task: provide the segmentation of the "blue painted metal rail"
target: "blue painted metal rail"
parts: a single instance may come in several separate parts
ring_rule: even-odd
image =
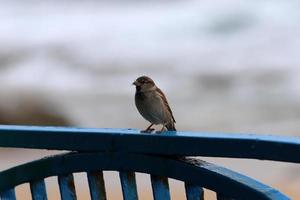
[[[194,132],[166,132],[162,134],[142,134],[139,130],[133,129],[93,129],[75,128],[53,127],[39,127],[17,126],[0,126],[0,147],[32,148],[37,149],[68,150],[77,151],[113,151],[133,153],[169,155],[223,157],[242,158],[249,158],[300,163],[300,137],[288,137],[250,134],[228,134],[216,133]]]
[[[284,200],[289,198],[274,189],[269,187],[250,178],[216,165],[202,161],[187,159],[182,156],[205,156],[239,158],[250,158],[300,163],[300,138],[294,137],[283,137],[247,134],[230,134],[179,132],[166,132],[162,134],[141,134],[139,130],[127,129],[93,129],[50,127],[6,126],[0,126],[0,147],[9,147],[77,151],[71,153],[50,157],[25,164],[0,172],[0,198],[5,199],[15,199],[14,187],[25,182],[30,183],[33,200],[46,199],[46,190],[44,182],[44,178],[51,176],[58,176],[62,199],[76,199],[76,195],[72,173],[86,171],[92,199],[106,199],[102,170],[115,170],[120,172],[120,178],[124,199],[138,199],[134,172],[141,172],[151,174],[151,179],[154,199],[170,199],[168,181],[167,177],[177,179],[185,182],[187,200],[198,200],[203,199],[203,187],[217,192],[218,200],[225,199],[255,199]]]

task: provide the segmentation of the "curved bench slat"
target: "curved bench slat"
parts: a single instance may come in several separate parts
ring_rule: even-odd
[[[154,200],[170,200],[170,194],[169,187],[168,178],[160,176],[152,175],[151,176],[151,182],[153,194]]]
[[[11,189],[1,192],[0,193],[1,200],[16,200],[16,197],[14,188],[12,189]]]
[[[74,180],[74,178],[72,174],[69,174],[65,175],[59,175],[58,178],[59,188],[60,190],[61,200],[75,200],[77,199],[76,194]],[[62,165],[61,167],[63,167]]]
[[[126,200],[138,200],[137,188],[136,183],[135,173],[133,172],[126,172],[122,171],[119,173],[121,184],[123,196],[123,199]]]
[[[220,193],[218,193],[217,196],[217,200],[236,200],[233,198],[231,198],[224,195]]]
[[[45,181],[43,180],[37,180],[39,181],[34,181],[30,182],[30,188],[31,192],[32,200],[47,200],[47,194],[46,190]]]
[[[288,200],[289,198],[272,188],[250,178],[222,167],[202,161],[190,159],[180,160],[165,157],[135,154],[130,154],[105,152],[103,153],[72,153],[50,157],[15,167],[0,173],[0,191],[5,190],[22,183],[28,182],[32,180],[46,178],[44,177],[59,175],[76,172],[100,170],[132,171],[168,177],[186,182],[194,185],[198,185],[214,191],[218,193],[222,193],[237,199],[250,200],[256,199],[265,200]],[[21,176],[15,177],[14,174],[18,174]],[[41,170],[31,170],[38,168]]]
[[[199,187],[199,186],[186,183],[185,182],[185,187],[187,200],[204,200],[204,192],[203,188]]]
[[[104,182],[103,173],[102,171],[95,171],[91,172],[87,172],[88,181],[89,187],[90,192],[91,200],[106,200],[106,193],[105,186]]]

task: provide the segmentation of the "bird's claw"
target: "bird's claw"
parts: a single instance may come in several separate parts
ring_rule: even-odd
[[[153,128],[149,128],[151,129],[142,130],[141,133],[151,133],[156,129]]]

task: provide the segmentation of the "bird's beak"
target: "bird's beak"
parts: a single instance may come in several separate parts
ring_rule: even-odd
[[[136,81],[135,80],[132,84],[132,85],[139,86],[140,84]]]

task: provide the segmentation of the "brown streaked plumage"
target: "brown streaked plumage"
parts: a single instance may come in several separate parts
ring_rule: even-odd
[[[176,131],[175,124],[176,122],[171,109],[165,96],[163,92],[157,87],[152,79],[146,76],[142,76],[138,78],[133,83],[136,87],[135,99],[135,103],[137,108],[140,113],[145,119],[151,123],[149,127],[144,132],[152,131],[151,127],[155,124],[162,124],[163,126],[161,130],[162,132],[165,126],[169,131]]]

